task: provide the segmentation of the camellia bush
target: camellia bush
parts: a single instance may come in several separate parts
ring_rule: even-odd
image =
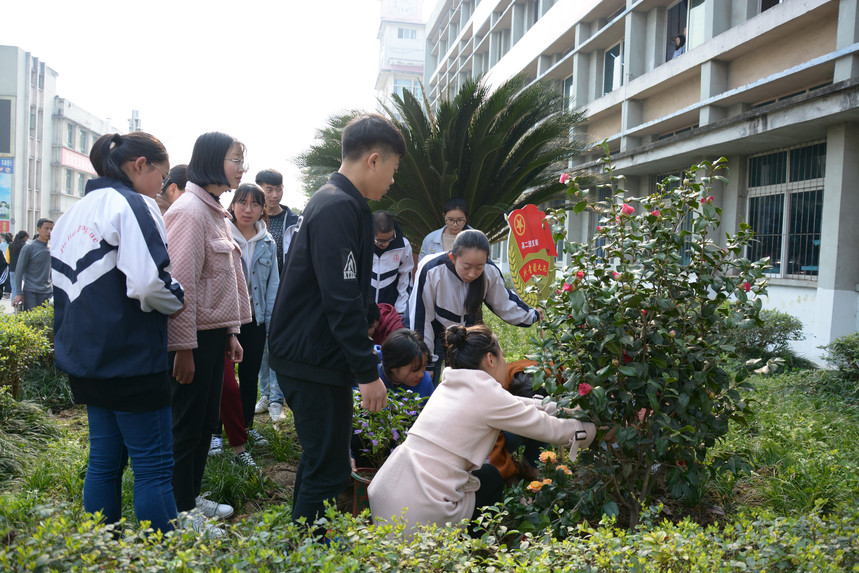
[[[742,222],[736,234],[727,234],[720,245],[713,237],[720,225],[721,209],[713,204],[711,185],[721,179],[725,158],[712,163],[706,161],[687,170],[683,179],[671,177],[659,184],[656,194],[640,198],[629,197],[607,159],[609,200],[591,203],[575,180],[562,175],[578,214],[590,208],[601,216],[590,244],[572,243],[558,233],[571,264],[558,274],[557,289],[545,303],[545,318],[533,384],[573,411],[575,417],[596,423],[601,429],[592,447],[578,455],[577,470],[586,467],[588,479],[579,481],[576,502],[568,505],[576,515],[593,518],[604,514],[626,516],[633,527],[656,493],[669,495],[689,503],[698,503],[713,472],[746,467],[735,455],[709,460],[708,451],[727,431],[730,420],[742,420],[749,410],[742,394],[748,367],[728,373],[726,359],[737,356],[731,337],[736,328],[755,328],[766,288],[767,259],[754,262],[744,259],[744,249],[754,232]],[[552,214],[562,224],[563,212]]]

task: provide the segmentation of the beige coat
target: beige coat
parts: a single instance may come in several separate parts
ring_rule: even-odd
[[[404,513],[409,526],[433,522],[440,525],[457,522],[472,515],[479,481],[470,473],[485,463],[501,429],[526,437],[555,444],[570,444],[578,430],[594,424],[584,424],[576,420],[555,418],[540,408],[540,400],[513,396],[488,374],[478,370],[460,370],[445,368],[442,381],[411,428],[404,443],[395,450],[372,480],[368,490],[371,512],[376,520],[385,520]]]
[[[225,328],[231,333],[239,333],[240,325],[251,321],[250,301],[241,265],[242,255],[240,248],[233,238],[226,219],[228,212],[204,189],[189,181],[186,186],[186,190],[164,215],[166,228],[168,253],[172,264],[172,276],[183,286],[185,293],[185,308],[177,317],[168,319],[168,351],[192,349],[197,347],[197,331]]]

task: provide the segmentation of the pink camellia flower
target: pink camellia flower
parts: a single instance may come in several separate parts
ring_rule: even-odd
[[[564,292],[568,292],[572,290],[573,290],[573,285],[569,283],[565,282],[564,283],[562,289]]]
[[[661,214],[659,210],[655,210],[651,212],[651,215],[657,218],[661,217]]]
[[[713,196],[708,196],[707,198],[707,202],[710,203],[712,203],[714,200]]]
[[[621,217],[617,216],[616,215],[615,222],[620,223],[620,218]]]
[[[577,280],[581,280],[584,278],[584,274],[582,270],[576,272],[576,276]]]
[[[634,213],[634,208],[629,205],[625,203],[624,203],[621,210],[621,213],[625,215],[630,215]]]
[[[641,312],[641,314],[646,316],[647,315],[647,311],[646,309],[642,309]]]
[[[570,175],[566,173],[562,173],[559,179],[559,183],[564,184],[571,179]]]
[[[596,225],[596,230],[597,232],[601,232],[603,229],[603,227],[598,225],[597,227]]]
[[[740,287],[743,291],[748,292],[751,290],[751,286],[750,282],[746,281],[740,285]]]
[[[592,391],[592,386],[589,384],[584,382],[579,384],[578,388],[578,392],[580,396],[585,396],[590,393],[591,389]]]
[[[706,203],[706,199],[702,197],[703,198],[699,199],[699,202],[702,204]]]
[[[612,273],[612,277],[617,280],[620,275],[617,271],[613,271]]]

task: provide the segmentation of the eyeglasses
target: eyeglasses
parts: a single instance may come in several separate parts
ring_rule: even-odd
[[[161,175],[162,181],[162,188],[165,187],[165,183],[169,178],[169,171],[165,172],[160,169],[156,164],[148,160],[147,159],[147,163],[155,169],[158,170]]]
[[[394,232],[391,237],[390,237],[386,239],[374,239],[375,245],[381,247],[390,244],[396,237],[396,233],[394,230]]]
[[[455,218],[457,219],[449,218],[445,218],[444,220],[447,225],[461,225],[465,224],[466,220],[465,218]]]
[[[253,209],[263,209],[263,206],[256,202],[251,200],[251,201],[244,200],[235,203],[238,207],[239,205],[246,209],[252,210]]]
[[[238,171],[243,172],[247,172],[249,169],[249,164],[242,159],[232,158],[233,159],[226,159],[236,164]]]

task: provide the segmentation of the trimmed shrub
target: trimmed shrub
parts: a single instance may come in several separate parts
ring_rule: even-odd
[[[837,338],[829,344],[819,347],[827,352],[825,358],[826,362],[836,369],[845,379],[855,381],[859,380],[859,332]]]
[[[45,334],[27,323],[27,313],[19,313],[14,315],[5,315],[0,318],[0,386],[9,386],[15,399],[19,396],[19,388],[22,377],[33,364],[51,354],[51,345]]]
[[[738,328],[733,331],[733,342],[740,356],[747,359],[758,358],[768,358],[773,356],[786,357],[791,357],[790,342],[805,340],[803,332],[803,323],[797,318],[787,313],[769,309],[765,309],[760,312],[760,324],[752,328]]]

